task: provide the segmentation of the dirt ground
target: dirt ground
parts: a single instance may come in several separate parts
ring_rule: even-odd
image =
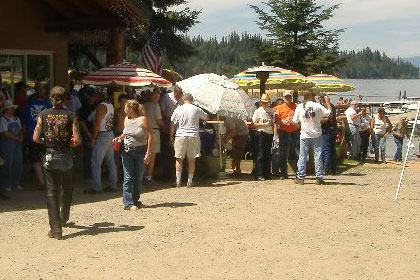
[[[276,180],[259,183],[250,180],[249,176],[242,181],[207,182],[193,188],[172,188],[168,185],[146,190],[141,199],[147,207],[136,212],[122,211],[121,193],[88,196],[82,194],[83,184],[76,185],[69,228],[64,229],[65,240],[55,240],[47,238],[48,224],[44,193],[33,190],[12,193],[13,200],[0,202],[0,279],[420,279],[420,185],[420,164],[409,163],[400,198],[397,202],[393,201],[399,177],[401,164],[390,163],[386,165],[368,164],[348,167],[345,172],[337,176],[326,177],[328,185],[318,187],[310,176],[303,187],[294,185],[292,180],[281,181]]]

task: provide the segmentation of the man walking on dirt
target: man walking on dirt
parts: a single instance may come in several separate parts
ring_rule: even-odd
[[[46,148],[46,152],[42,159],[46,183],[47,195],[47,202],[50,230],[47,235],[52,238],[58,239],[62,239],[62,227],[65,226],[69,218],[73,187],[72,182],[73,156],[71,146],[78,146],[81,142],[81,138],[78,125],[78,119],[76,114],[63,108],[67,96],[63,87],[53,87],[50,93],[50,98],[53,108],[45,110],[39,114],[33,136],[33,141],[40,144],[44,144]],[[45,135],[45,139],[41,139],[41,135]]]

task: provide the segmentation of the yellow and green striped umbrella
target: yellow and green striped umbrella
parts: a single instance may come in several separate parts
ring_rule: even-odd
[[[308,76],[307,79],[311,81],[315,85],[314,89],[318,91],[329,92],[344,92],[351,91],[355,89],[355,87],[347,83],[343,80],[337,77],[331,75],[323,74],[318,74],[316,75]]]
[[[269,89],[299,89],[310,88],[314,86],[305,76],[295,71],[277,67],[273,67],[273,72],[269,73],[269,78],[267,79],[266,86]],[[232,81],[243,87],[254,88],[258,88],[260,85],[260,80],[256,76],[256,74],[247,73],[244,71],[239,73],[232,78]]]

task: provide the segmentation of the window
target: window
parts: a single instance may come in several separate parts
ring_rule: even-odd
[[[32,92],[36,81],[40,81],[42,85],[44,85],[47,92],[51,89],[53,76],[53,67],[52,69],[53,61],[52,52],[34,51],[10,50],[0,50],[0,73],[2,77],[3,85],[14,98],[14,95],[16,83],[20,81],[25,81],[28,87],[29,94]]]

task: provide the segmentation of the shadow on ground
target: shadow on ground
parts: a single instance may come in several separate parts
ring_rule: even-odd
[[[46,209],[46,198],[45,191],[41,190],[36,190],[36,188],[28,183],[29,188],[25,186],[25,191],[9,193],[12,199],[7,201],[0,200],[0,213],[5,212],[41,209]],[[91,203],[113,199],[122,198],[122,182],[118,183],[119,189],[117,192],[104,192],[97,194],[83,194],[83,190],[89,187],[89,181],[80,179],[81,173],[76,171],[74,177],[75,179],[72,205]],[[254,177],[248,173],[246,173],[239,177],[232,177],[228,179],[205,179],[198,177],[195,180],[197,184],[194,188],[218,188],[238,185],[242,182],[256,181]],[[360,164],[355,161],[345,160],[338,167],[338,174],[345,176],[364,176],[367,174],[353,172],[352,174],[347,172]],[[159,182],[154,186],[144,186],[140,193],[145,193],[157,191],[174,187],[173,182]],[[165,202],[159,204],[146,206],[146,208],[153,208],[166,207],[170,208],[196,206],[196,204],[188,202],[187,203],[175,202]],[[353,183],[342,183],[329,181],[328,185],[356,185]],[[289,174],[289,178],[293,178],[295,174]],[[107,180],[103,177],[103,183],[106,184]],[[273,182],[278,181],[274,177]],[[31,177],[29,173],[27,177]]]
[[[70,228],[76,229],[80,229],[80,231],[63,236],[63,239],[69,239],[87,235],[93,236],[101,234],[111,233],[125,231],[136,231],[140,230],[144,228],[144,226],[135,226],[123,225],[117,226],[116,227],[114,223],[107,222],[104,222],[100,223],[96,223],[92,225],[88,226],[85,226],[77,225],[73,223],[69,223],[67,226]]]
[[[187,207],[194,206],[198,205],[194,203],[190,203],[174,202],[169,202],[165,203],[161,203],[152,205],[143,205],[142,208],[160,208],[162,207],[172,208]]]
[[[22,211],[40,209],[46,209],[46,197],[45,190],[38,190],[33,187],[26,187],[23,191],[19,191],[8,193],[11,199],[6,201],[0,199],[0,212]],[[122,198],[122,182],[118,183],[119,190],[115,192],[102,192],[98,194],[84,194],[83,190],[89,187],[89,182],[85,180],[76,179],[74,185],[73,198],[72,205],[76,205],[110,200],[113,199]],[[240,184],[240,181],[235,181],[201,180],[197,179],[197,186],[192,188],[211,187],[220,187]],[[165,189],[174,188],[173,183],[169,182],[159,182],[154,186],[143,186],[141,192],[142,194],[161,190]],[[180,202],[165,202],[159,204],[146,206],[145,208],[151,208],[166,207],[170,208],[196,206],[196,204],[188,202],[184,203]],[[103,179],[104,185],[107,179]]]

